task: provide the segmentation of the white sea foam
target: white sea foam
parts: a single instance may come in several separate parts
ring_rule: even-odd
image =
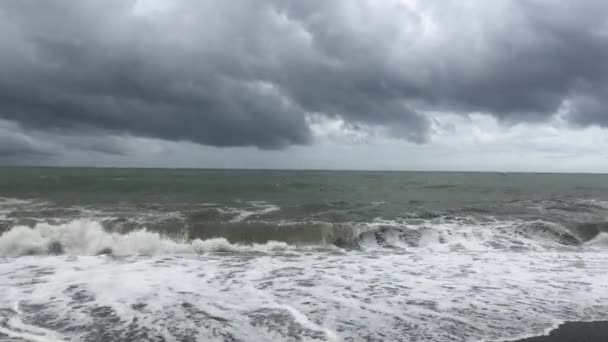
[[[234,244],[222,238],[183,241],[145,230],[120,233],[106,231],[98,221],[76,220],[63,224],[40,223],[33,227],[16,226],[0,236],[0,336],[29,341],[90,340],[102,330],[109,341],[134,340],[154,340],[149,336],[161,336],[166,340],[179,340],[189,336],[201,340],[233,339],[264,341],[331,341],[375,339],[380,340],[398,340],[404,336],[423,342],[505,340],[542,333],[561,321],[606,319],[608,310],[608,233],[601,233],[592,240],[565,252],[551,247],[566,230],[561,226],[539,221],[479,222],[461,218],[440,218],[422,221],[382,220],[350,227],[352,236],[359,236],[362,249],[341,253],[317,251],[311,254],[279,241],[262,244]],[[494,248],[493,244],[531,247],[516,251]],[[122,258],[112,258],[95,254],[109,252]],[[335,234],[341,230],[328,224]],[[59,251],[65,256],[47,255]],[[402,247],[404,252],[387,247]]]
[[[593,205],[599,207],[603,209],[608,209],[608,201],[595,199],[582,199],[578,201],[579,203],[584,204]]]
[[[608,247],[608,233],[606,232],[602,232],[597,236],[593,239],[587,242],[586,245],[591,246]]]
[[[172,240],[155,232],[151,232],[144,229],[130,232],[123,234],[105,231],[99,222],[88,220],[76,220],[63,224],[56,224],[40,223],[32,228],[25,226],[17,226],[0,235],[0,256],[8,257],[36,254],[43,254],[56,253],[72,255],[92,255],[109,253],[117,256],[192,253],[221,252],[266,252],[290,249],[289,245],[281,242],[271,241],[265,244],[253,244],[249,245],[233,244],[223,238],[217,238],[205,240],[181,241]]]
[[[25,205],[33,203],[33,201],[31,200],[20,199],[14,198],[0,197],[0,206],[10,206]]]
[[[32,200],[27,200],[14,198],[0,197],[0,220],[7,220],[9,214],[11,214],[14,210],[25,207],[36,206],[44,203],[37,203]]]
[[[22,313],[19,307],[19,302],[14,302],[12,311],[16,314],[10,317],[4,317],[7,321],[2,325],[0,327],[0,338],[3,334],[11,338],[34,342],[58,342],[65,341],[59,334],[51,330],[25,323],[19,318]]]
[[[432,220],[414,224],[401,221],[378,220],[370,223],[355,223],[338,225],[324,224],[315,247],[330,247],[333,243],[346,248],[360,248],[364,250],[395,248],[421,253],[429,252],[486,251],[508,249],[539,251],[569,248],[576,250],[581,249],[605,249],[608,245],[608,235],[604,232],[585,244],[569,234],[566,229],[558,225],[541,221],[523,222],[469,222],[465,224],[453,220]],[[284,242],[272,241],[262,244],[246,244],[232,243],[221,237],[202,240],[198,239],[190,240],[174,236],[170,238],[159,233],[142,229],[125,232],[110,232],[104,229],[100,221],[88,219],[77,219],[64,223],[38,223],[34,227],[16,226],[0,235],[0,256],[10,257],[37,254],[58,254],[81,255],[111,254],[116,256],[137,255],[148,255],[221,252],[258,252],[267,253],[297,248]],[[297,226],[292,229],[308,229]],[[269,234],[273,234],[270,227]]]
[[[402,248],[411,250],[435,252],[446,252],[462,250],[475,251],[490,251],[498,249],[524,249],[541,251],[559,248],[577,248],[581,246],[590,246],[582,241],[564,227],[558,224],[544,221],[530,221],[512,220],[508,221],[488,220],[480,221],[463,217],[440,217],[435,219],[419,220],[397,219],[393,220],[379,219],[366,223],[351,223],[355,228],[355,237],[359,237],[358,245],[365,249],[373,249],[389,247]]]
[[[181,340],[188,336],[203,340],[291,341],[400,340],[405,336],[414,341],[427,342],[502,340],[542,333],[559,321],[605,319],[608,306],[608,252],[565,253],[553,252],[508,253],[488,252],[403,254],[355,252],[342,254],[320,252],[283,255],[253,255],[247,258],[237,255],[165,256],[114,258],[99,256],[72,257],[64,256],[34,256],[0,261],[0,275],[0,289],[0,299],[0,321],[22,322],[30,328],[0,325],[21,334],[19,338],[34,341],[35,325],[48,324],[48,317],[53,317],[54,334],[72,340],[91,340],[102,331],[107,341],[137,340],[132,336],[149,336],[138,340],[154,340],[152,336],[161,336],[166,340]],[[16,305],[23,308],[19,311],[11,309]]]
[[[280,210],[280,207],[263,201],[248,201],[246,206],[238,208],[229,207],[223,208],[217,208],[222,212],[234,215],[230,222],[240,222],[245,220],[253,216],[258,215],[264,215],[272,213]]]

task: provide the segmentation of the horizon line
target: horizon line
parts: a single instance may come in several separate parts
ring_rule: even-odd
[[[608,172],[590,172],[546,171],[510,171],[494,170],[496,171],[466,170],[412,169],[346,169],[298,168],[257,168],[237,167],[233,168],[227,167],[164,167],[142,166],[99,166],[69,165],[65,166],[49,165],[0,165],[0,169],[35,168],[62,169],[95,169],[126,170],[130,169],[137,170],[195,170],[218,171],[268,171],[309,172],[375,172],[430,173],[491,173],[508,175],[509,174],[567,174],[590,175],[608,175]]]

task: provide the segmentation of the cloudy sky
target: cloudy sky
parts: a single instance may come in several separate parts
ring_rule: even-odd
[[[23,165],[367,169],[608,172],[608,1],[601,0],[241,0],[2,0],[0,4],[0,164]]]

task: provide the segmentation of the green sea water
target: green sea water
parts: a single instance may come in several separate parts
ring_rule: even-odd
[[[344,202],[352,205],[365,203],[384,202],[394,211],[404,212],[417,208],[432,210],[460,209],[469,206],[483,206],[519,201],[538,201],[556,199],[608,199],[608,175],[574,174],[558,174],[421,172],[312,171],[240,170],[152,169],[92,169],[70,168],[1,168],[0,173],[0,195],[6,197],[46,199],[68,204],[80,203],[90,205],[122,202],[127,203],[157,203],[161,204],[184,203],[247,201],[264,201],[291,206]]]

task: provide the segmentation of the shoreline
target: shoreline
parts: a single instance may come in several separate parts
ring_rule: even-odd
[[[560,325],[555,329],[550,331],[549,335],[530,337],[525,338],[512,341],[510,342],[604,342],[608,341],[608,321],[595,321],[593,322],[566,322]]]

